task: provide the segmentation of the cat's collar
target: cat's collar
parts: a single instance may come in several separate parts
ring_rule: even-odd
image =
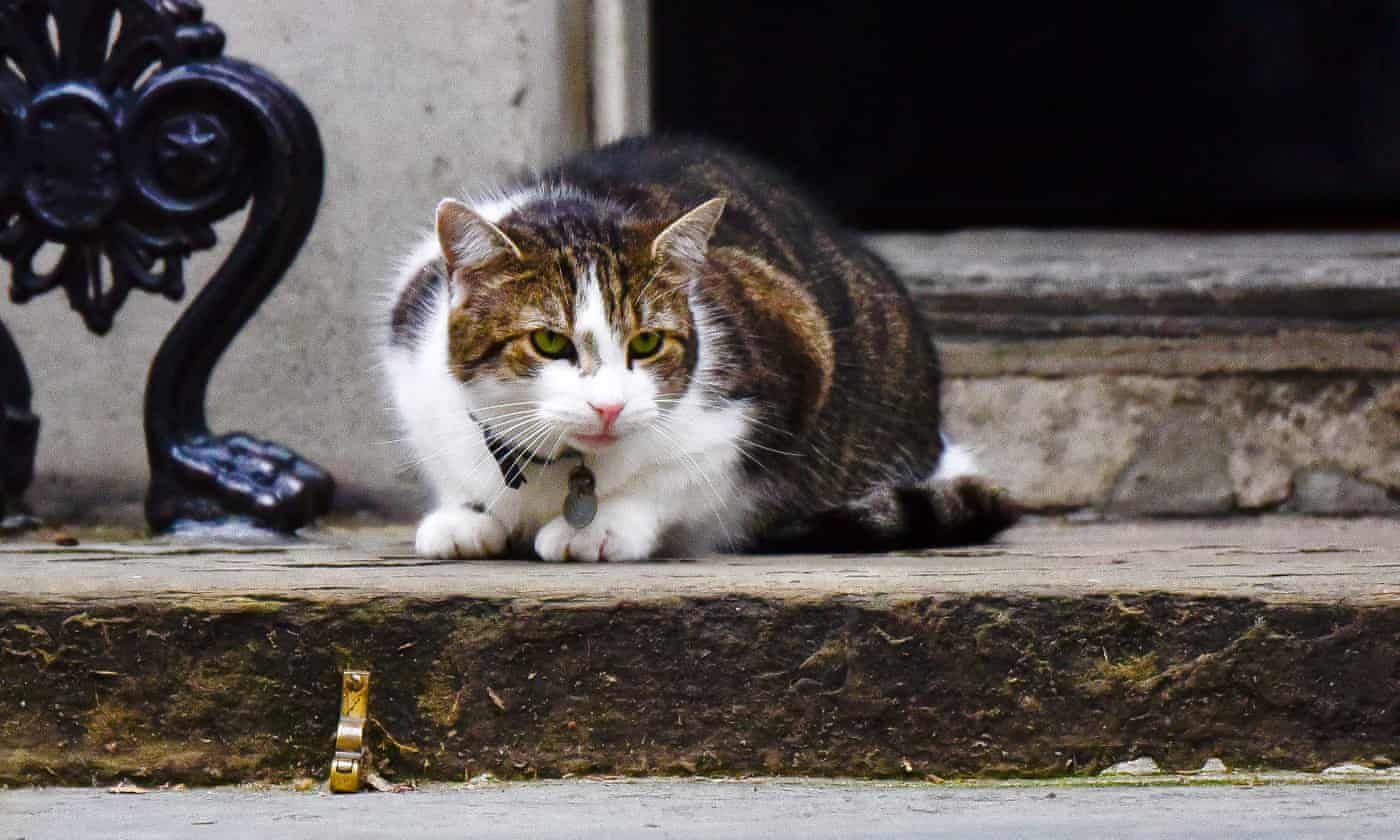
[[[578,457],[578,464],[569,475],[567,492],[562,507],[562,516],[575,530],[587,527],[596,515],[598,504],[594,474],[584,462],[583,453],[569,447],[556,456],[548,458],[525,452],[509,445],[488,425],[469,411],[469,415],[482,431],[484,442],[497,464],[506,485],[512,489],[518,489],[526,483],[524,471],[529,464],[551,465],[569,457]]]
[[[583,453],[571,448],[567,448],[556,456],[544,457],[513,447],[499,436],[490,425],[478,418],[473,412],[468,412],[471,419],[476,422],[482,433],[485,445],[497,464],[506,486],[512,489],[518,489],[526,483],[525,470],[530,464],[550,465],[567,458],[576,457],[582,465]]]

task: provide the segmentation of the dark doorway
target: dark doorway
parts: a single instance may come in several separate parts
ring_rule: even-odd
[[[1201,227],[1390,225],[1400,220],[1400,0],[1105,4],[1040,3],[744,2],[737,0],[658,0],[651,5],[655,129],[716,137],[778,163],[818,191],[848,222],[868,228],[932,228],[973,225],[1155,225]]]

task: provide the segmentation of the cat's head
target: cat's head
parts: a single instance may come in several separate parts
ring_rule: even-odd
[[[550,453],[569,447],[595,454],[644,431],[691,387],[699,352],[699,334],[690,294],[725,202],[714,198],[673,219],[654,221],[631,219],[612,208],[584,197],[556,197],[513,211],[496,223],[456,200],[444,200],[437,209],[437,232],[446,265],[450,292],[449,357],[454,375],[471,388],[480,416],[498,436],[529,452]]]

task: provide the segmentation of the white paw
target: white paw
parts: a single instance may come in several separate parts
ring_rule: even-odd
[[[430,513],[420,522],[415,539],[415,552],[421,556],[439,558],[463,558],[496,556],[505,552],[509,535],[503,524],[490,514],[476,511],[467,507],[443,507]]]
[[[569,560],[591,562],[626,561],[646,559],[655,551],[658,534],[658,524],[654,516],[625,503],[605,504],[599,510],[596,519],[584,529],[576,529],[559,516],[553,519],[537,533],[534,543],[535,551],[544,560],[554,562]]]

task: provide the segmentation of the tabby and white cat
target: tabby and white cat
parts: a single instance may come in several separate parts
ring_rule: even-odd
[[[393,403],[437,505],[417,527],[416,549],[422,555],[472,557],[531,552],[546,560],[615,560],[694,555],[715,550],[876,551],[987,541],[1015,521],[1014,506],[1003,493],[975,476],[967,453],[945,445],[939,430],[939,370],[929,331],[890,268],[772,171],[733,153],[690,141],[630,140],[581,156],[477,205],[445,199],[437,208],[436,235],[421,244],[395,282],[385,356]]]

